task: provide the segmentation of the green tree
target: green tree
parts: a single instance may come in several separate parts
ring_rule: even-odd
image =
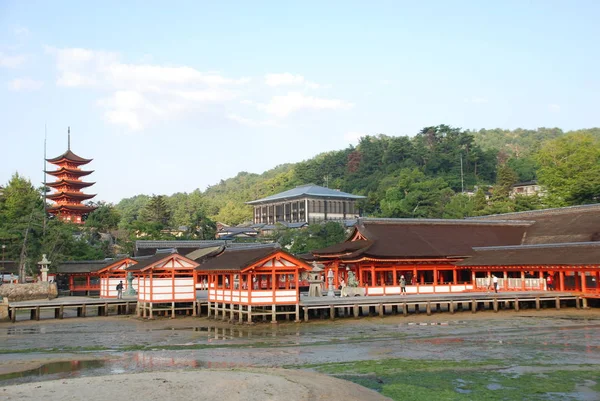
[[[274,235],[275,239],[284,247],[294,254],[298,254],[310,252],[314,250],[324,248],[341,242],[345,240],[346,234],[344,227],[339,222],[333,221],[329,221],[324,223],[311,224],[307,228],[299,229],[287,229],[282,226]]]
[[[97,208],[89,214],[84,226],[94,228],[102,232],[108,232],[109,230],[113,230],[117,228],[121,220],[121,215],[114,205],[104,202],[97,202],[99,203],[91,204]]]
[[[536,159],[540,167],[538,171],[538,181],[548,191],[548,202],[553,206],[593,203],[600,201],[600,141],[597,137],[587,133],[581,134],[576,132],[545,143],[536,155]]]
[[[386,196],[381,202],[381,209],[382,217],[436,218],[442,217],[446,203],[450,201],[454,193],[448,186],[447,182],[440,178],[428,178],[424,173],[417,169],[412,170],[406,169],[401,171],[398,184],[387,191]]]
[[[515,171],[507,164],[503,162],[500,166],[498,170],[497,180],[495,185],[493,189],[493,194],[494,200],[504,200],[508,199],[512,186],[517,183],[518,177]]]
[[[168,227],[171,215],[165,196],[161,195],[153,195],[150,199],[147,204],[142,210],[139,217],[139,220],[146,223],[150,223],[155,224],[161,229]]]

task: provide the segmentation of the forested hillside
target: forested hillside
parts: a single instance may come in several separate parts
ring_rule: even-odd
[[[55,263],[65,260],[111,257],[115,252],[131,253],[135,239],[214,239],[217,220],[229,224],[239,224],[251,221],[252,209],[244,203],[308,183],[326,186],[368,197],[359,205],[364,216],[431,218],[453,218],[600,202],[600,129],[595,128],[564,133],[561,129],[513,130],[482,130],[474,132],[442,125],[423,129],[414,136],[390,136],[379,134],[362,138],[357,146],[321,154],[303,162],[278,166],[261,174],[242,172],[204,190],[190,188],[190,193],[140,195],[122,200],[118,205],[96,203],[97,209],[89,215],[83,228],[54,219],[44,223],[42,191],[33,187],[29,181],[16,174],[6,186],[0,199],[0,242],[6,245],[3,256],[8,260],[19,260],[21,265],[34,266],[44,252]],[[342,240],[344,232],[336,223],[304,230],[276,233],[276,239],[296,253]],[[511,186],[517,182],[535,179],[547,190],[544,197],[508,197]]]
[[[209,219],[230,224],[239,224],[251,220],[251,208],[243,203],[308,183],[326,186],[348,192],[368,196],[361,206],[364,215],[387,217],[462,217],[470,215],[505,212],[539,207],[598,201],[592,196],[574,198],[555,196],[543,203],[538,199],[508,199],[507,192],[513,183],[541,178],[552,186],[553,179],[539,176],[541,151],[544,144],[564,137],[587,138],[596,144],[591,148],[597,150],[597,141],[600,137],[600,128],[595,128],[564,133],[559,128],[530,130],[517,129],[513,131],[500,129],[470,131],[442,125],[423,129],[414,136],[389,136],[381,134],[363,137],[356,147],[350,146],[342,150],[323,153],[303,162],[278,166],[260,175],[244,172],[209,187],[205,191],[195,190],[189,194],[176,194],[166,198],[172,214],[169,226],[189,225],[189,218],[175,211],[190,203],[197,205]],[[131,224],[149,200],[147,195],[122,200],[117,206],[123,217],[122,227]],[[476,197],[469,198],[461,194],[477,187],[485,190],[492,185],[496,186],[495,197],[487,203]]]

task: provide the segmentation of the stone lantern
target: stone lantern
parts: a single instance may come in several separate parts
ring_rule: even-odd
[[[41,281],[43,282],[47,282],[48,280],[48,271],[49,271],[48,267],[51,263],[51,262],[47,260],[46,254],[43,254],[42,259],[41,261],[37,262],[37,263],[40,267],[41,277]]]
[[[327,275],[328,283],[328,291],[327,296],[330,297],[335,297],[334,288],[334,273],[332,268],[331,267],[328,271]]]

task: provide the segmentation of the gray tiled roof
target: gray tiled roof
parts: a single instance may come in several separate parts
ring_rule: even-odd
[[[135,244],[136,245],[136,249],[151,248],[198,248],[222,245],[226,244],[226,241],[220,240],[137,240]]]
[[[354,200],[367,198],[365,196],[355,195],[319,186],[311,184],[300,186],[290,190],[273,195],[257,200],[246,202],[246,204],[255,204],[266,203],[275,201],[288,200],[304,197],[331,198],[338,199],[350,199]]]

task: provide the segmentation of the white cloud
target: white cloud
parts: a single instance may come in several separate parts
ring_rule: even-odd
[[[321,85],[307,80],[301,75],[295,75],[287,72],[285,73],[271,73],[265,75],[265,84],[270,87],[285,86],[304,86],[310,89],[317,89],[325,87],[330,87],[330,85]]]
[[[271,73],[265,75],[265,84],[269,86],[295,85],[302,85],[305,81],[304,77],[300,75],[296,75],[289,73]]]
[[[12,55],[12,56],[4,54],[5,53],[0,52],[0,67],[11,68],[16,68],[20,66],[25,62],[27,57],[26,56],[21,54],[19,55]]]
[[[25,37],[29,36],[30,32],[28,28],[17,24],[13,26],[13,32],[16,36],[24,38]]]
[[[39,89],[43,86],[43,82],[35,80],[28,78],[18,78],[10,81],[8,84],[9,89],[13,91],[34,91]]]
[[[103,108],[106,120],[111,123],[126,126],[132,130],[140,130],[157,119],[170,119],[181,113],[197,109],[205,104],[223,104],[236,98],[240,95],[234,88],[242,86],[249,82],[249,78],[228,78],[216,72],[203,72],[188,66],[167,66],[148,64],[122,63],[116,53],[77,48],[60,49],[47,47],[46,51],[55,57],[58,74],[56,85],[67,87],[92,87],[110,93],[98,101],[98,105]]]
[[[488,99],[484,97],[480,97],[474,96],[473,97],[467,98],[464,99],[464,102],[467,103],[479,104],[483,104],[488,102]]]
[[[548,108],[551,112],[556,113],[560,112],[561,108],[561,106],[557,104],[551,104],[547,106],[549,107]]]
[[[361,138],[367,136],[367,134],[359,132],[346,132],[344,135],[344,139],[348,142],[352,144],[358,144]]]
[[[158,120],[167,120],[175,118],[186,112],[209,110],[222,112],[225,117],[246,126],[277,126],[277,120],[303,109],[329,110],[346,109],[354,106],[344,100],[308,96],[298,92],[290,92],[286,95],[272,96],[268,104],[261,103],[260,97],[265,96],[264,87],[256,88],[248,85],[252,79],[245,77],[228,77],[217,71],[202,71],[187,65],[177,66],[152,64],[147,56],[142,63],[124,63],[118,53],[80,48],[62,48],[46,47],[46,52],[54,56],[57,72],[56,85],[69,88],[90,88],[102,94],[97,102],[109,123],[125,126],[132,130],[140,130]],[[302,75],[284,74],[265,74],[265,84],[270,87],[295,85],[300,90],[328,87],[306,80]],[[235,112],[243,105],[249,105],[267,114],[266,118],[248,119]]]
[[[279,125],[273,120],[264,120],[262,121],[245,118],[235,114],[229,114],[227,118],[238,123],[242,125],[253,127],[275,126]]]
[[[348,109],[353,107],[353,104],[339,99],[329,99],[310,96],[306,96],[298,92],[290,92],[286,95],[282,96],[273,96],[268,104],[264,108],[266,112],[281,118],[286,117],[291,114],[302,109],[331,110]]]

